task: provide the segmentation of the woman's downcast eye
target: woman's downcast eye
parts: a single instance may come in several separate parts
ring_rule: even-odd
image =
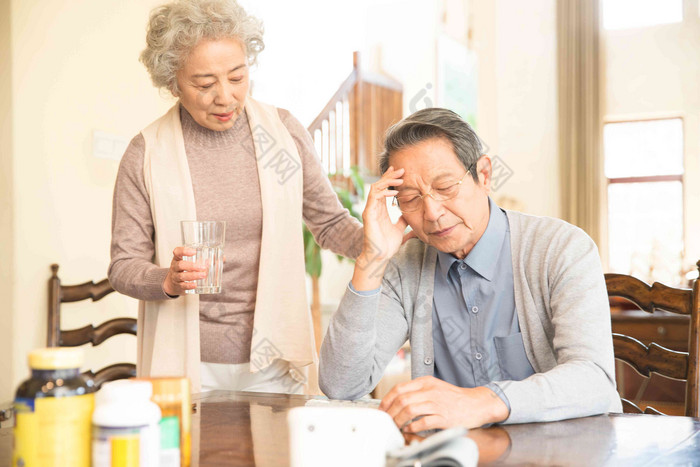
[[[237,76],[235,77],[228,78],[229,81],[234,84],[238,84],[245,81],[245,76]],[[201,89],[210,89],[217,83],[213,82],[211,83],[199,84],[195,84],[195,86]]]

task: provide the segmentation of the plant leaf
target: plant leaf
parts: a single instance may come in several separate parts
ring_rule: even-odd
[[[362,177],[359,172],[359,166],[351,166],[351,174],[350,176],[354,187],[356,191],[359,198],[363,200],[365,196],[364,181]]]
[[[333,188],[342,206],[347,209],[351,215],[360,222],[362,222],[361,212],[357,212],[355,205],[358,200],[363,201],[365,196],[365,186],[364,181],[357,166],[351,167],[350,179],[357,195],[355,195],[345,188],[334,186]],[[312,277],[316,278],[320,277],[322,270],[321,248],[316,242],[312,234],[304,223],[303,229],[303,233],[305,257],[305,269],[307,274]],[[348,260],[353,261],[340,255],[336,255],[339,261]],[[329,174],[329,178],[333,178],[334,174]]]
[[[307,274],[312,277],[320,277],[322,270],[322,264],[320,246],[316,243],[312,234],[304,224],[303,230],[305,257],[305,269]]]

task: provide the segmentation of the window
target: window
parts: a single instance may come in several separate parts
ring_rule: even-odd
[[[682,281],[683,235],[683,121],[679,118],[654,120],[609,123],[604,126],[605,175],[608,181],[608,212],[609,268],[611,272],[630,274],[651,282],[658,281],[677,286]]]
[[[602,0],[603,27],[608,30],[644,27],[649,26],[682,22],[683,18],[683,0]]]

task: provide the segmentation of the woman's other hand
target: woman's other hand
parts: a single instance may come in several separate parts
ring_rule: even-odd
[[[207,274],[205,266],[198,266],[192,262],[184,260],[183,257],[188,257],[196,255],[196,250],[192,248],[182,246],[173,249],[173,257],[170,267],[163,284],[163,289],[165,293],[171,296],[177,296],[181,295],[187,290],[196,289],[196,281],[205,278]]]

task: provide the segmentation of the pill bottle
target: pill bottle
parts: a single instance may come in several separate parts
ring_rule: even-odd
[[[160,407],[162,415],[160,424],[161,432],[161,448],[160,467],[189,467],[191,454],[191,419],[192,411],[189,379],[182,377],[152,377],[150,378],[137,378],[137,380],[149,381],[153,387],[153,394],[151,400]]]
[[[83,362],[83,352],[80,348],[57,347],[33,350],[28,359],[31,372],[31,378],[21,383],[17,390],[14,402],[15,420],[14,435],[13,466],[61,466],[90,467],[90,424],[94,403],[91,380],[87,380],[79,373]]]
[[[148,381],[120,380],[103,384],[95,396],[95,408],[92,419],[92,467],[135,467],[140,466],[159,467],[160,445],[160,433],[159,424],[161,417],[161,411],[157,404],[151,401],[152,385]]]

